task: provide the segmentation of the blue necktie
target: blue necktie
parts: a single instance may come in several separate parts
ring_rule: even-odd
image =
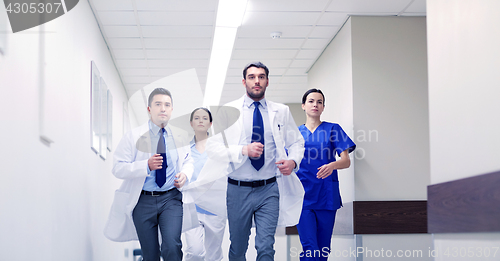
[[[164,134],[165,130],[163,127],[161,130],[160,136],[157,147],[157,154],[161,155],[163,159],[162,168],[156,170],[156,182],[157,184],[160,188],[165,184],[166,180],[167,158],[166,157],[166,148]]]
[[[253,104],[255,108],[254,107],[253,120],[252,141],[253,142],[259,142],[265,145],[264,140],[264,130],[263,119],[261,113],[259,109],[260,102],[254,102]],[[264,164],[264,150],[262,154],[259,158],[255,159],[250,158],[252,166],[257,170],[257,171],[261,169]]]

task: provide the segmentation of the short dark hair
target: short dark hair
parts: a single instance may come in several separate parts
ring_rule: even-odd
[[[253,62],[246,65],[243,71],[243,78],[246,79],[246,75],[248,68],[253,67],[259,68],[263,68],[264,69],[266,74],[266,78],[269,78],[269,69],[264,64],[259,61],[257,62]]]
[[[157,95],[166,95],[170,97],[173,105],[173,99],[171,93],[167,89],[161,88],[157,88],[153,90],[149,96],[148,101],[148,107],[151,107],[151,104],[154,96]]]
[[[320,93],[323,97],[323,104],[325,104],[325,97],[323,93],[320,89],[318,89],[312,88],[314,89],[309,89],[309,90],[305,92],[302,98],[302,104],[305,104],[307,97],[310,93]]]
[[[193,121],[194,113],[199,110],[203,110],[207,112],[208,113],[210,122],[214,121],[213,120],[211,112],[206,108],[202,107],[201,107],[194,109],[191,114],[190,117],[190,122],[192,122]]]

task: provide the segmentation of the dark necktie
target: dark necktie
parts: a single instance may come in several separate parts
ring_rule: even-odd
[[[260,102],[254,102],[253,104],[255,108],[254,107],[253,120],[252,141],[253,142],[259,142],[265,145],[264,140],[264,128],[263,121],[261,113],[259,109]],[[252,166],[257,170],[257,171],[261,169],[264,164],[264,150],[262,154],[259,158],[255,159],[250,158]]]
[[[157,169],[156,172],[156,182],[157,184],[160,188],[165,184],[166,180],[167,158],[166,157],[166,145],[164,135],[165,129],[163,128],[162,127],[157,147],[157,154],[161,155],[163,160],[162,167],[161,169]]]

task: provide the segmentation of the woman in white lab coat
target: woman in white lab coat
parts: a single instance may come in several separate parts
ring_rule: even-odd
[[[221,246],[224,234],[226,223],[226,218],[214,214],[196,205],[199,226],[184,233],[186,242],[185,255],[185,261],[203,260],[218,261],[223,259]],[[197,179],[207,159],[207,154],[205,150],[208,137],[208,130],[212,125],[212,114],[208,109],[200,107],[194,110],[191,114],[190,119],[190,123],[195,133],[195,135],[191,143],[191,155],[194,161],[194,171],[191,180],[192,183]]]

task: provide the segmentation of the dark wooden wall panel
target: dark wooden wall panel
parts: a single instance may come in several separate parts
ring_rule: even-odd
[[[354,234],[393,234],[416,233],[427,233],[427,201],[354,201]]]
[[[417,233],[427,233],[427,201],[353,201],[354,234],[394,234]],[[293,235],[298,234],[296,227],[286,227],[286,235]]]
[[[428,223],[429,233],[452,233],[500,231],[500,171],[492,173],[428,186]]]

